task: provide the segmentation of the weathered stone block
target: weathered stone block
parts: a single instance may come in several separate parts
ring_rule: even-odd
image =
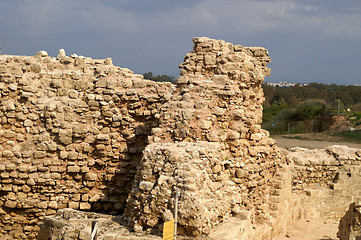
[[[55,201],[50,201],[48,206],[49,208],[58,209],[58,203]]]
[[[15,201],[7,200],[5,203],[5,207],[10,208],[16,208],[17,206],[17,202]]]
[[[78,166],[68,166],[67,168],[67,172],[70,173],[76,173],[80,172],[80,167]]]
[[[72,143],[72,129],[60,129],[58,134],[58,138],[61,143],[65,145],[68,145]]]
[[[154,184],[155,183],[144,181],[142,181],[139,185],[139,189],[146,191],[149,191],[153,188]]]
[[[97,179],[97,174],[96,173],[88,172],[87,174],[86,172],[85,179],[88,181],[96,181]]]
[[[79,209],[79,202],[69,202],[68,205],[69,208],[74,209]]]
[[[91,209],[91,204],[90,204],[87,202],[80,202],[79,209],[83,210],[87,210]]]
[[[212,124],[212,122],[207,120],[199,120],[199,125],[201,129],[206,130],[211,128]]]

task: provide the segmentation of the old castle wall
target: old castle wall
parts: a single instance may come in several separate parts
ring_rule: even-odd
[[[175,207],[171,199],[177,187],[181,193],[179,211],[181,230],[188,234],[200,234],[209,233],[212,228],[232,217],[247,218],[253,223],[263,222],[271,219],[272,205],[270,198],[275,197],[272,192],[277,170],[286,160],[275,145],[275,141],[268,137],[268,132],[261,129],[263,94],[261,84],[270,71],[267,65],[270,61],[267,50],[263,48],[251,48],[206,38],[195,38],[193,51],[187,54],[184,61],[180,66],[181,77],[177,79],[177,89],[170,101],[163,105],[159,121],[159,126],[151,137],[154,141],[145,148],[140,170],[136,176],[135,182],[127,206],[126,215],[136,230],[160,228],[169,216],[169,210]]]
[[[294,198],[301,202],[300,206],[299,214],[303,216],[329,217],[339,219],[345,214],[350,204],[361,200],[361,150],[344,146],[335,145],[327,148],[311,150],[299,148],[292,149],[288,154],[294,164],[292,179],[292,192],[296,197]]]
[[[261,84],[264,78],[270,75],[268,50],[257,47],[246,47],[208,38],[194,38],[194,47],[181,64],[180,76],[175,84],[149,81],[129,70],[113,66],[111,59],[99,60],[75,56],[52,58],[41,52],[34,57],[18,56],[0,56],[0,237],[11,236],[17,239],[34,239],[45,216],[53,215],[60,209],[67,208],[124,215],[130,226],[136,231],[156,232],[160,230],[163,222],[172,218],[175,191],[179,190],[179,233],[191,235],[208,234],[220,240],[228,235],[213,232],[229,223],[236,223],[236,234],[238,238],[251,239],[271,239],[283,232],[288,225],[298,218],[319,215],[336,217],[341,216],[352,201],[361,196],[359,186],[361,182],[359,166],[360,152],[354,149],[344,157],[338,148],[309,153],[305,150],[281,151],[265,130],[261,130],[263,94]]]
[[[58,59],[39,55],[35,57],[13,56],[0,56],[0,158],[0,235],[9,234],[19,238],[31,239],[37,235],[39,221],[45,216],[55,214],[58,209],[68,208],[97,211],[118,214],[124,211],[125,204],[143,150],[153,127],[159,125],[155,115],[159,112],[160,106],[170,98],[174,87],[169,83],[158,83],[142,79],[142,76],[133,74],[130,70],[113,66],[110,59],[100,60],[78,57],[73,58],[64,56]]]

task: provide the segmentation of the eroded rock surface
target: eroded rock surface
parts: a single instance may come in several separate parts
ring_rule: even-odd
[[[66,208],[58,211],[58,213],[54,216],[45,217],[44,222],[41,226],[37,240],[46,240],[50,239],[55,240],[61,240],[65,239],[70,240],[90,240],[93,233],[97,240],[113,240],[160,239],[159,237],[146,236],[141,234],[136,234],[131,232],[127,229],[121,216],[116,216],[91,212],[87,212]]]
[[[351,203],[348,210],[340,221],[339,228],[339,232],[338,230],[337,237],[341,240],[357,240],[361,239],[361,204],[353,202],[354,203]]]

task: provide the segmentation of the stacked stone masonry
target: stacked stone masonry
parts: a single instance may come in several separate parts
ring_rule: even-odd
[[[43,50],[33,57],[0,55],[0,238],[36,239],[42,222],[48,229],[42,229],[39,239],[62,239],[65,235],[71,239],[87,239],[90,221],[81,222],[85,228],[66,224],[80,224],[78,217],[99,216],[92,213],[87,214],[75,213],[75,219],[69,219],[66,208],[118,215],[137,233],[160,233],[164,222],[173,218],[175,191],[179,191],[179,234],[192,235],[207,235],[212,239],[272,239],[285,231],[288,225],[299,218],[318,215],[342,217],[351,201],[359,201],[360,167],[359,163],[361,155],[359,150],[340,147],[318,150],[295,149],[289,152],[279,149],[266,131],[261,129],[263,94],[261,85],[265,77],[270,76],[268,50],[258,47],[246,47],[203,37],[193,39],[194,47],[181,64],[180,76],[174,84],[147,80],[127,69],[114,66],[110,58],[98,60],[74,55],[68,58],[62,50],[57,58],[49,57]],[[223,229],[234,229],[231,237]],[[99,215],[105,222],[112,217]],[[63,217],[68,223],[58,219]]]
[[[0,189],[0,235],[10,235],[17,239],[32,239],[36,237],[39,222],[47,215],[54,215],[58,209],[69,208],[119,214],[124,211],[125,205],[142,152],[153,127],[158,125],[156,117],[162,104],[170,99],[174,88],[170,83],[158,83],[143,79],[141,75],[134,74],[129,70],[113,66],[111,59],[99,60],[80,57],[65,57],[56,58],[38,55],[34,57],[1,55],[0,60]]]
[[[268,132],[261,129],[263,94],[261,86],[265,76],[269,76],[271,70],[265,66],[271,61],[265,48],[250,48],[232,44],[224,41],[205,38],[194,38],[194,50],[187,54],[181,66],[180,77],[176,80],[177,87],[171,99],[161,107],[161,113],[159,119],[159,127],[153,129],[154,133],[150,138],[150,144],[145,149],[140,170],[136,176],[132,191],[125,212],[130,224],[137,230],[160,228],[171,216],[169,210],[174,208],[174,200],[167,201],[173,198],[177,187],[180,192],[179,214],[180,232],[191,235],[208,234],[210,230],[231,217],[245,218],[251,210],[251,223],[270,221],[272,191],[276,170],[286,160],[275,145],[275,141],[268,137]]]
[[[294,199],[301,199],[303,209],[299,214],[320,217],[328,217],[337,219],[341,219],[344,215],[352,202],[357,202],[361,201],[361,149],[350,148],[343,146],[335,145],[327,148],[311,150],[299,148],[290,149],[289,156],[294,164],[292,180],[292,190],[293,194],[299,197]]]

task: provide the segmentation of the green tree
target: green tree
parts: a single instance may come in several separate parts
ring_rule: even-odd
[[[172,84],[176,80],[174,76],[162,75],[153,75],[153,73],[151,72],[149,72],[142,75],[145,77],[143,78],[155,81],[166,82],[172,82]]]

